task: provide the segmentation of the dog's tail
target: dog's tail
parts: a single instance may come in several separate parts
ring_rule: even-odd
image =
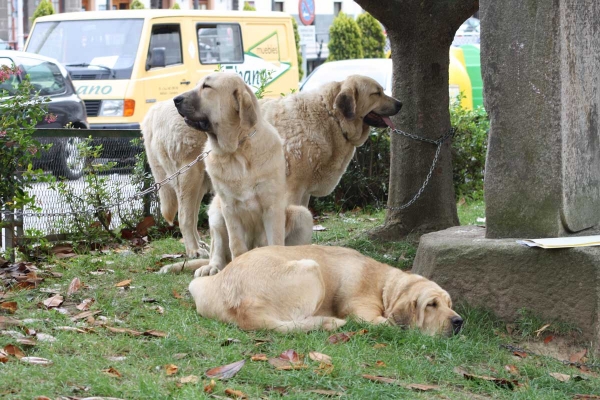
[[[176,263],[163,266],[157,273],[163,274],[172,273],[180,273],[186,271],[193,272],[202,267],[209,264],[210,260],[208,259],[191,259],[193,260],[188,260],[181,262]]]
[[[286,219],[285,224],[285,231],[286,235],[285,240],[285,245],[287,246],[306,245],[311,243],[312,236],[313,218],[311,212],[306,207],[293,205],[289,205],[285,211],[285,215]]]

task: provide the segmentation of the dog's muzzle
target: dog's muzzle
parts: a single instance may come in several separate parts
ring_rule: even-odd
[[[454,334],[456,335],[457,334],[461,331],[463,324],[463,320],[460,316],[456,316],[451,318],[451,322],[453,333]]]

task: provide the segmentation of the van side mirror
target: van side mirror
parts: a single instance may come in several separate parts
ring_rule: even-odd
[[[151,51],[148,57],[148,60],[146,64],[146,71],[152,68],[161,67],[166,67],[165,55],[166,49],[165,47],[154,47]]]

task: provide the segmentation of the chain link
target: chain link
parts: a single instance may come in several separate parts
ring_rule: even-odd
[[[368,184],[365,185],[372,198],[376,201],[378,208],[384,208],[393,211],[400,211],[409,207],[419,199],[427,186],[431,178],[436,165],[438,161],[442,146],[447,139],[453,136],[455,132],[454,128],[450,128],[446,134],[436,140],[426,138],[416,135],[408,133],[398,129],[391,129],[392,132],[415,140],[433,144],[437,146],[433,161],[428,173],[423,183],[415,195],[406,203],[400,206],[396,207],[381,204],[380,200],[377,198]],[[356,168],[361,175],[362,173],[359,168]],[[363,176],[363,180],[367,179]],[[355,163],[356,159],[354,159]]]

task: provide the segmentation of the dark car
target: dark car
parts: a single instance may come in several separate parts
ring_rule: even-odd
[[[0,50],[0,65],[16,66],[27,75],[40,96],[47,97],[51,100],[45,104],[48,112],[48,117],[38,123],[37,128],[62,128],[68,125],[81,129],[89,129],[84,102],[78,96],[67,70],[54,59],[30,53],[15,51]],[[35,167],[48,169],[55,175],[72,179],[78,179],[83,174],[83,163],[78,156],[77,143],[82,140],[75,138],[62,138],[58,140],[51,140],[53,146],[37,160]],[[7,80],[1,83],[0,88],[10,95],[22,77],[18,75],[13,75]],[[39,140],[44,143],[49,140]]]

